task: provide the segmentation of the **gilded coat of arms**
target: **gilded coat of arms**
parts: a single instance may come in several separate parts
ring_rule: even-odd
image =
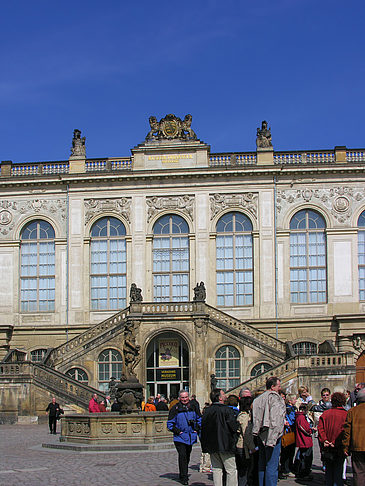
[[[168,114],[158,122],[156,117],[152,116],[149,118],[150,130],[146,137],[146,141],[165,139],[171,139],[194,140],[198,139],[195,133],[191,128],[192,118],[190,114],[185,115],[184,121],[172,114]]]

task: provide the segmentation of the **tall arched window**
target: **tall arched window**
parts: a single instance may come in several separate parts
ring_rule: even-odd
[[[111,377],[118,379],[120,379],[121,374],[122,370],[122,358],[121,353],[116,350],[112,349],[106,349],[99,354],[98,361],[98,370],[99,374],[98,379],[98,386],[101,391],[107,391],[109,382]]]
[[[216,351],[215,358],[215,373],[217,380],[217,387],[226,390],[230,389],[239,385],[240,383],[240,355],[238,351],[235,347],[231,346],[223,346]]]
[[[153,283],[154,301],[160,302],[177,301],[185,301],[189,300],[189,249],[188,226],[185,220],[177,215],[165,215],[156,222],[153,229]]]
[[[358,261],[359,283],[359,299],[364,302],[365,298],[365,211],[363,211],[358,219]]]
[[[317,352],[317,346],[316,344],[311,342],[303,341],[304,342],[300,342],[293,344],[293,350],[296,355],[307,355],[316,354]]]
[[[36,362],[42,362],[47,352],[47,349],[43,348],[39,348],[41,349],[38,349],[31,351],[30,356],[31,361]]]
[[[252,368],[250,375],[251,377],[255,377],[268,371],[272,368],[272,365],[268,363],[264,362],[260,363],[259,363]]]
[[[86,372],[83,369],[79,368],[72,368],[67,371],[66,372],[65,374],[69,376],[75,380],[81,382],[85,384],[88,384],[88,376]]]
[[[90,282],[91,290],[91,310],[118,310],[126,307],[126,241],[125,237],[126,233],[125,227],[121,221],[113,217],[106,217],[97,221],[91,228],[91,244],[90,248],[91,256]]]
[[[29,312],[50,311],[54,311],[55,307],[55,235],[54,230],[48,222],[41,220],[36,220],[26,225],[21,232],[21,245],[20,252],[21,258],[20,267],[21,311]]]
[[[216,229],[217,233],[216,242],[217,291],[217,306],[240,306],[253,304],[253,250],[252,227],[251,221],[244,214],[236,212],[232,212],[226,214],[219,219]]]
[[[300,211],[293,216],[290,223],[290,281],[291,303],[323,303],[327,301],[327,279],[325,222],[322,216],[315,211],[306,209]]]

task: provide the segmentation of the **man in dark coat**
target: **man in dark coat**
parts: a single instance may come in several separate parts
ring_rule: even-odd
[[[49,425],[50,433],[52,434],[56,434],[56,430],[57,420],[60,415],[61,411],[59,404],[56,402],[56,398],[54,396],[51,403],[50,401],[45,411],[49,413]]]
[[[212,405],[203,413],[202,424],[201,441],[202,451],[210,454],[213,473],[214,486],[221,486],[223,483],[223,469],[227,474],[226,486],[237,486],[237,473],[235,459],[235,449],[237,437],[238,425],[233,409],[224,404],[226,396],[223,390],[219,389],[213,389],[210,395]]]

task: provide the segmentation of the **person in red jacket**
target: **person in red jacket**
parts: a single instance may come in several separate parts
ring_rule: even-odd
[[[91,400],[89,402],[89,409],[88,407],[89,413],[99,413],[100,411],[99,405],[98,402],[98,397],[96,393],[95,392],[92,396]]]
[[[306,479],[312,479],[310,475],[313,458],[313,450],[312,429],[307,414],[308,409],[307,405],[303,404],[299,406],[299,410],[297,413],[296,411],[295,422],[296,446],[299,448],[296,457],[294,464],[295,473],[297,478]]]
[[[342,475],[343,469],[343,465],[345,458],[342,448],[342,444],[343,426],[346,420],[347,412],[344,408],[346,404],[346,397],[344,393],[333,393],[331,398],[332,408],[324,411],[319,419],[318,428],[318,434],[322,455],[322,460],[325,466],[325,478],[327,486],[343,486],[343,480]]]

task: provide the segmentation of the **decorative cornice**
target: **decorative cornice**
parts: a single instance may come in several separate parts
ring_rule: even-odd
[[[236,208],[243,209],[249,212],[256,220],[257,218],[258,194],[250,192],[249,193],[233,194],[224,194],[218,193],[210,195],[210,200],[211,220],[219,213],[227,209],[232,208]]]
[[[84,199],[85,213],[85,226],[95,215],[102,214],[108,212],[114,213],[118,216],[122,215],[130,224],[131,198],[126,198],[119,198],[111,199],[113,198],[103,199]]]
[[[163,211],[170,210],[178,210],[187,215],[192,222],[194,219],[194,202],[195,200],[193,196],[185,195],[183,196],[172,196],[168,197],[164,196],[162,197],[154,196],[146,198],[146,202],[148,207],[147,218],[147,223],[157,214]]]

